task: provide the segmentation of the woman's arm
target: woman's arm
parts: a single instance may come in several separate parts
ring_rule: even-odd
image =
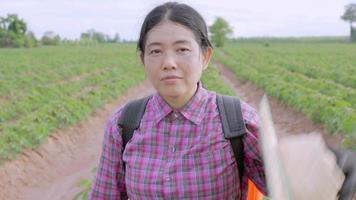
[[[264,166],[262,158],[262,153],[260,148],[259,139],[259,129],[258,131],[260,120],[257,111],[246,103],[241,100],[241,105],[243,117],[245,121],[247,132],[243,139],[244,149],[244,161],[245,167],[244,165],[246,175],[250,180],[254,182],[258,189],[265,195],[267,194],[267,188],[265,175]]]
[[[116,199],[114,200],[123,199],[128,199],[125,186],[125,172],[123,163],[122,158],[122,143],[121,130],[117,124],[118,119],[121,115],[121,108],[111,119],[107,124],[104,137],[101,157],[97,172],[89,195],[89,199]]]

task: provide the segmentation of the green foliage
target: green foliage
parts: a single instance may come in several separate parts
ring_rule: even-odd
[[[216,51],[217,59],[235,71],[236,75],[245,79],[250,80],[257,85],[262,88],[269,94],[276,97],[297,110],[305,113],[311,119],[316,122],[322,122],[330,133],[340,133],[344,134],[344,144],[346,147],[355,148],[356,136],[356,77],[353,75],[356,74],[356,57],[353,55],[356,50],[354,45],[342,44],[283,44],[273,43],[267,48],[263,45],[256,43],[237,43],[228,45],[221,51]]]
[[[227,21],[220,17],[217,17],[214,22],[209,28],[211,35],[212,42],[218,47],[223,47],[229,35],[233,33],[233,31],[231,27],[229,25]]]
[[[101,43],[116,43],[120,42],[120,37],[118,33],[116,33],[114,37],[111,38],[109,35],[93,30],[95,29],[91,29],[86,32],[82,33],[80,39],[80,43],[86,45]]]
[[[0,47],[30,47],[35,46],[37,45],[37,41],[33,33],[29,31],[26,35],[27,30],[27,26],[26,22],[22,19],[21,19],[15,14],[8,14],[7,17],[0,17]]]
[[[202,81],[204,87],[208,88],[210,90],[215,91],[222,94],[229,95],[236,95],[232,89],[227,85],[226,85],[224,81],[221,81],[221,77],[217,68],[213,67],[211,63],[209,66],[203,73],[201,81]]]
[[[345,6],[345,11],[343,15],[342,14],[341,19],[350,23],[350,39],[352,42],[356,42],[356,32],[352,25],[355,21],[356,23],[356,5],[355,3],[351,3]]]
[[[36,38],[33,32],[31,31],[27,32],[27,33],[25,37],[24,46],[28,48],[33,47],[37,47],[38,45],[37,39]]]
[[[92,179],[83,179],[79,181],[78,187],[82,188],[82,191],[81,191],[74,196],[73,200],[80,200],[78,199],[87,200],[88,198],[88,197],[93,181]],[[93,174],[95,174],[97,170],[97,167],[96,167],[91,170],[92,175]]]
[[[59,35],[57,35],[52,31],[47,31],[47,33],[46,31],[41,39],[42,46],[43,45],[59,45],[60,41],[61,40]]]
[[[74,200],[78,200],[82,199],[83,200],[87,200],[89,196],[88,197],[91,188],[92,182],[92,180],[84,179],[83,180],[82,179],[78,185],[80,187],[85,188],[82,191],[75,195],[76,196],[72,199]]]
[[[344,14],[340,17],[344,20],[350,22],[351,25],[354,22],[356,22],[356,5],[355,3],[351,3],[345,6],[345,10]]]
[[[26,33],[27,29],[27,25],[21,18],[20,20],[16,14],[9,14],[7,18],[6,19],[7,24],[8,22],[7,30],[14,33],[18,35],[24,35]]]
[[[31,49],[0,49],[0,100],[0,156],[0,163],[15,158],[17,154],[28,148],[35,148],[45,141],[48,136],[56,129],[74,124],[87,116],[96,109],[113,99],[118,97],[130,87],[136,84],[144,79],[144,71],[136,57],[135,46],[130,44],[122,44],[118,45],[112,45],[98,46],[94,48],[88,47],[51,47]]]

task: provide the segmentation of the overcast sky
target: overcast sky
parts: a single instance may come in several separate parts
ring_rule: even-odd
[[[185,0],[180,2],[187,3],[199,11],[206,20],[208,25],[211,25],[216,17],[220,16],[227,20],[233,28],[235,37],[276,36],[337,36],[349,34],[349,24],[341,20],[340,17],[343,13],[345,4],[356,3],[356,0],[244,0],[205,0],[203,1]],[[145,16],[153,7],[167,1],[157,0],[51,0],[0,0],[0,16],[4,16],[9,13],[16,13],[27,22],[29,29],[33,31],[37,38],[41,37],[45,31],[51,30],[63,37],[71,39],[79,38],[81,33],[89,29],[93,28],[98,31],[113,35],[117,31],[122,39],[137,40],[140,27]]]

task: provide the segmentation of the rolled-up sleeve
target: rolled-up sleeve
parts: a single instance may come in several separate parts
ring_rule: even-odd
[[[122,158],[122,145],[121,128],[118,127],[117,122],[122,113],[120,108],[111,118],[108,122],[106,126],[102,148],[101,158],[99,164],[89,195],[89,199],[94,200],[98,199],[103,200],[116,199],[114,200],[123,199],[128,199],[126,190],[125,185],[125,172],[123,163]]]
[[[250,180],[254,182],[258,189],[265,195],[267,194],[267,190],[266,181],[261,149],[259,142],[259,127],[260,121],[259,116],[256,110],[247,104],[242,101],[242,110],[247,130],[247,134],[245,135],[243,143],[244,145],[244,155],[245,171],[246,175]]]

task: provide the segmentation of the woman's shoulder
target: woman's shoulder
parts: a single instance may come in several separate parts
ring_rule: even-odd
[[[108,119],[106,123],[106,125],[105,132],[109,135],[113,135],[111,136],[117,140],[119,140],[121,136],[120,137],[121,133],[120,128],[119,129],[118,122],[119,118],[121,117],[124,106],[125,105],[122,105],[120,106],[113,111],[115,112],[111,114]]]
[[[255,108],[251,105],[243,100],[240,99],[241,105],[241,109],[244,117],[248,118],[250,120],[257,120],[256,117],[258,118],[258,113],[256,108]]]
[[[260,124],[260,118],[258,113],[256,109],[252,106],[246,102],[242,100],[240,100],[241,104],[241,109],[243,117],[245,123],[247,128],[256,130],[259,128]]]
[[[141,101],[147,98],[148,101],[152,96],[153,95],[150,95],[145,97],[134,99],[133,99],[123,104],[116,108],[116,109],[113,113],[109,118],[108,123],[110,125],[117,125],[119,121],[123,117],[124,111],[128,106],[129,105],[135,102],[137,102],[136,103],[140,101],[142,102],[140,103],[145,103],[145,101]],[[138,104],[134,105],[137,106],[137,105]]]
[[[260,118],[258,113],[256,109],[251,105],[240,98],[239,97],[235,97],[240,101],[242,116],[245,123],[248,128],[253,128],[257,129],[259,126],[260,122]],[[217,96],[222,94],[217,93],[213,91],[208,91],[211,95],[211,100],[217,100]],[[217,107],[217,103],[216,101],[216,105]]]

